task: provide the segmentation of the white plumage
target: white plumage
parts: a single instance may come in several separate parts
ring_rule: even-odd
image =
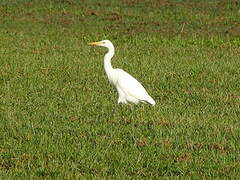
[[[114,69],[111,64],[111,59],[114,55],[115,50],[113,44],[108,40],[102,40],[104,41],[88,43],[90,44],[88,45],[101,46],[108,48],[108,52],[105,54],[104,59],[104,68],[106,73],[109,80],[116,88],[119,96],[118,101],[118,103],[128,104],[126,103],[131,102],[137,104],[140,102],[146,102],[152,105],[155,105],[155,101],[153,99],[147,92],[140,82],[139,82],[133,77],[122,69]]]

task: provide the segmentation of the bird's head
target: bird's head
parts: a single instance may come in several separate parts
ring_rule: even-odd
[[[92,42],[87,44],[94,46],[101,46],[109,48],[112,48],[113,47],[113,43],[112,45],[111,41],[107,40],[103,40],[98,42]]]

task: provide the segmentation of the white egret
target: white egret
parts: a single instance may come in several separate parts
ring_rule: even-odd
[[[108,48],[108,52],[105,54],[104,59],[104,68],[106,73],[109,80],[116,88],[119,96],[118,100],[118,104],[121,103],[126,104],[129,102],[133,102],[131,103],[137,104],[140,102],[146,102],[152,105],[156,105],[154,100],[147,92],[140,82],[139,82],[133,77],[122,69],[118,69],[113,68],[111,64],[111,60],[114,55],[115,49],[111,41],[107,40],[103,40],[99,42],[93,42],[89,43],[89,45],[98,46],[102,46]]]

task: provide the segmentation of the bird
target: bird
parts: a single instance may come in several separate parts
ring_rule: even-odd
[[[112,57],[113,57],[115,53],[115,49],[111,41],[109,40],[101,40],[103,41],[96,42],[92,42],[88,43],[88,45],[95,46],[99,46],[106,47],[108,50],[104,57],[104,69],[110,83],[114,85],[115,86],[119,96],[118,99],[118,104],[125,104],[132,103],[137,104],[141,102],[146,103],[148,103],[153,106],[156,104],[154,100],[147,92],[140,82],[124,70],[117,68],[113,68],[111,63]]]

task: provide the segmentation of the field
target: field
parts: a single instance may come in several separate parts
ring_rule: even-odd
[[[240,176],[240,50],[240,5],[238,1],[196,0],[100,0],[31,0],[1,0],[0,5],[0,163],[0,179],[157,179],[234,179]],[[156,105],[152,107],[146,104],[132,105],[117,105],[118,96],[115,89],[108,81],[103,68],[103,57],[106,49],[99,47],[91,47],[86,43],[108,39],[115,44],[116,54],[112,62],[113,66],[124,69],[141,82],[156,101]]]

